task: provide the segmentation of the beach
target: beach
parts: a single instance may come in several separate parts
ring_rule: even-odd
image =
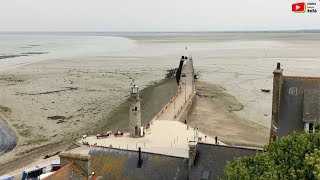
[[[11,109],[9,113],[4,114],[6,118],[6,122],[15,130],[19,138],[17,146],[14,150],[1,156],[2,162],[16,154],[24,154],[24,152],[56,142],[66,141],[70,139],[79,138],[84,134],[92,133],[98,126],[97,121],[103,118],[107,114],[120,104],[129,96],[130,78],[135,78],[135,81],[142,89],[155,82],[162,80],[165,76],[167,70],[158,70],[153,68],[147,69],[142,68],[138,69],[114,69],[114,67],[103,65],[104,59],[102,62],[94,61],[90,61],[90,69],[78,67],[76,66],[86,66],[83,62],[68,60],[63,61],[43,61],[7,71],[1,75],[1,78],[2,106]]]
[[[271,121],[271,111],[272,93],[263,93],[260,89],[272,89],[273,72],[277,62],[281,62],[285,75],[320,76],[320,34],[314,33],[200,33],[138,34],[123,33],[94,36],[81,35],[80,40],[75,37],[67,37],[72,41],[79,44],[74,51],[63,48],[51,52],[52,48],[58,45],[61,41],[48,45],[52,37],[43,41],[24,44],[39,45],[42,49],[24,50],[18,54],[29,52],[49,52],[45,54],[31,54],[24,56],[0,59],[0,105],[9,111],[0,112],[7,124],[17,135],[18,139],[17,146],[11,151],[0,156],[0,162],[5,163],[17,157],[25,156],[32,151],[51,148],[56,144],[61,144],[81,137],[85,134],[93,134],[98,131],[122,129],[126,128],[124,124],[109,123],[118,119],[106,118],[129,97],[130,80],[134,79],[136,83],[142,90],[164,79],[169,69],[177,68],[181,55],[192,56],[195,70],[199,75],[205,95],[214,96],[205,88],[220,90],[234,98],[232,102],[236,108],[231,115],[226,116],[211,110],[220,108],[224,115],[228,113],[228,105],[223,98],[216,101],[206,101],[200,98],[199,107],[212,107],[208,109],[195,109],[200,118],[205,111],[216,113],[216,121],[209,123],[202,122],[202,131],[207,132],[205,128],[218,128],[222,131],[207,131],[213,135],[217,134],[232,144],[231,139],[240,134],[225,135],[240,129],[244,135],[240,137],[239,144],[262,146],[267,140],[267,135],[261,134],[256,138],[248,138],[252,133],[252,127],[256,131],[268,132]],[[169,87],[165,87],[156,92],[156,98],[149,101],[155,101],[163,96],[170,97],[166,94]],[[217,126],[217,122],[222,122],[225,118],[227,122],[223,127]],[[162,103],[145,105],[160,107]],[[198,121],[194,117],[192,124],[197,126]],[[229,124],[240,124],[228,129]],[[74,44],[70,42],[62,46],[70,48],[68,44]],[[153,117],[151,112],[145,119]],[[171,82],[170,88],[175,85]],[[81,45],[87,43],[91,46]],[[63,36],[58,37],[63,40]]]

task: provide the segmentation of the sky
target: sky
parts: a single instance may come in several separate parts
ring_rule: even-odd
[[[320,29],[320,0],[309,0],[304,2],[317,2],[318,13],[295,13],[291,12],[291,7],[292,3],[303,1],[287,0],[184,0],[0,0],[0,31],[236,31],[287,30],[310,29]]]

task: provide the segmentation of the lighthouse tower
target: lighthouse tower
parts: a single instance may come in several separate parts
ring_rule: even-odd
[[[133,137],[139,137],[143,136],[143,130],[141,126],[141,114],[140,107],[139,88],[135,84],[133,80],[131,83],[131,96],[129,100],[130,102],[130,120],[129,124],[130,128],[130,135]]]

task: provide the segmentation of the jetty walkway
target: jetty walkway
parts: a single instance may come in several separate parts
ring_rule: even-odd
[[[110,136],[110,137],[98,139],[94,136],[90,136],[80,141],[88,142],[90,146],[101,147],[108,147],[132,150],[136,150],[141,146],[142,151],[169,155],[180,157],[189,157],[189,142],[201,141],[202,142],[213,144],[215,143],[215,138],[207,135],[199,131],[197,127],[189,127],[186,122],[189,116],[196,97],[196,92],[194,78],[193,59],[185,57],[182,64],[179,86],[176,94],[163,108],[150,122],[150,128],[146,129],[146,133],[143,137],[137,138],[130,137],[130,133],[126,133],[121,137]],[[218,142],[219,144],[223,144],[222,142]]]
[[[193,103],[196,93],[194,79],[194,73],[192,57],[184,60],[181,72],[179,87],[176,94],[168,103],[156,116],[153,120],[173,120],[184,121],[183,117],[183,113],[187,110],[189,110],[187,106]]]

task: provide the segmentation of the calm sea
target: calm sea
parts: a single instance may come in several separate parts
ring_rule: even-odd
[[[102,36],[98,34],[96,35],[88,34],[90,35],[74,34],[45,34],[25,33],[27,34],[19,33],[0,33],[0,70],[4,70],[21,65],[43,60],[52,59],[74,58],[83,57],[88,57],[88,58],[101,55],[111,55],[116,54],[122,51],[122,52],[135,46],[135,42],[131,39],[120,37],[106,35]]]
[[[55,32],[39,33],[8,33],[0,32],[0,71],[12,68],[29,63],[51,59],[82,58],[89,60],[98,57],[130,57],[137,57],[141,60],[141,64],[149,63],[152,60],[157,60],[163,64],[172,64],[170,58],[177,58],[184,53],[185,46],[188,45],[189,52],[198,57],[197,63],[202,63],[206,67],[208,63],[229,60],[233,63],[239,62],[242,64],[246,61],[252,59],[254,63],[262,60],[265,62],[275,59],[280,60],[313,58],[318,57],[319,51],[318,50],[320,39],[319,33],[154,33],[101,33],[97,32],[83,33],[59,33]]]

